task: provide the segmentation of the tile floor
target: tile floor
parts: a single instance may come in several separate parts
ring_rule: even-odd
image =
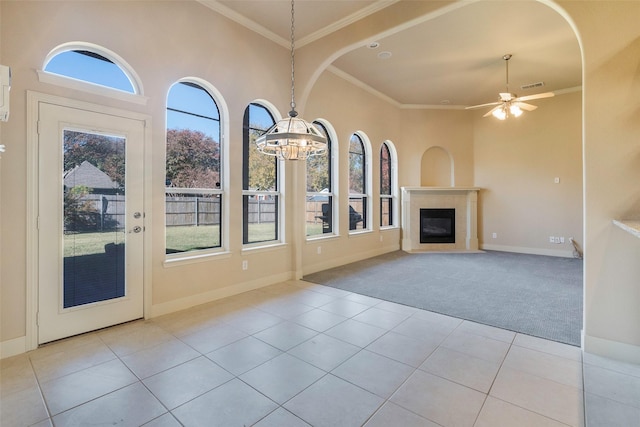
[[[46,345],[34,351],[1,361],[1,426],[85,426],[90,425],[157,426],[363,426],[519,426],[584,426],[584,396],[590,426],[640,426],[640,366],[617,364],[591,355],[585,362],[587,393],[583,393],[583,366],[581,349],[302,281],[290,281],[150,320],[133,322]]]

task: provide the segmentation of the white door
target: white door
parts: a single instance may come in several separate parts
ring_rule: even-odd
[[[144,121],[56,105],[40,101],[38,108],[39,165],[38,173],[38,343],[43,343],[143,317],[143,240],[144,224],[143,197]]]

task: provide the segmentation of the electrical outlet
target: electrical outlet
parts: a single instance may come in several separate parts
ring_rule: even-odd
[[[560,237],[555,237],[554,242],[554,243],[559,244],[560,242]]]
[[[321,254],[322,252],[322,248],[323,247],[319,246],[317,248],[317,254]]]
[[[383,237],[381,234],[379,237],[380,242],[383,242]]]
[[[552,236],[549,237],[549,242],[552,243],[556,242],[555,241],[555,238]]]
[[[492,238],[495,239],[497,238],[497,233],[495,232],[492,233]]]
[[[242,270],[248,270],[248,260],[243,260],[242,263]]]
[[[560,243],[564,244],[565,243],[565,239],[564,237],[560,237]]]

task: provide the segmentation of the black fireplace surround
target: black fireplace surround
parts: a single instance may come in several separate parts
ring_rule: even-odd
[[[455,243],[455,209],[439,208],[420,208],[420,243]]]

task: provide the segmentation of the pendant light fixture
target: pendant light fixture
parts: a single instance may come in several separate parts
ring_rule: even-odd
[[[262,153],[280,158],[284,160],[306,160],[308,157],[325,153],[327,148],[327,141],[323,134],[312,124],[297,116],[295,97],[295,57],[294,50],[295,46],[294,35],[295,25],[294,0],[291,0],[291,52],[291,108],[287,117],[280,120],[265,133],[256,140],[257,149]]]

